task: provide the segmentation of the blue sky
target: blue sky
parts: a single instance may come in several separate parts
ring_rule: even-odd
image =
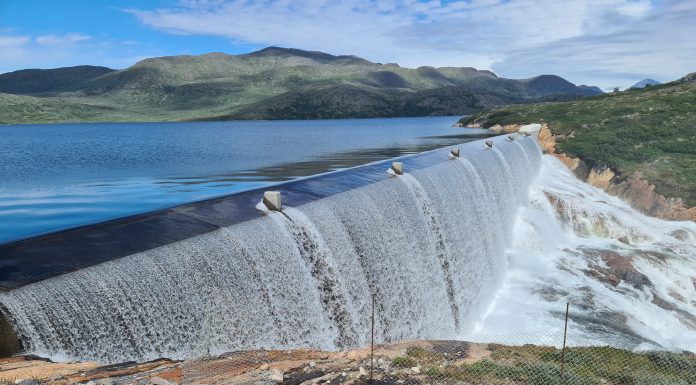
[[[561,75],[578,84],[593,84],[602,87],[627,86],[647,76],[668,82],[696,69],[696,0],[469,0],[463,1],[411,0],[263,0],[114,0],[0,0],[0,73],[25,68],[47,68],[83,64],[102,65],[114,68],[125,68],[146,57],[202,53],[217,51],[233,54],[247,52],[270,45],[316,50],[337,54],[353,54],[378,62],[396,62],[403,66],[468,66],[492,70],[504,77],[523,78],[549,73]]]

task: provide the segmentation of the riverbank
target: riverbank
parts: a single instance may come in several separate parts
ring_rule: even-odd
[[[604,165],[598,165],[596,161],[583,159],[559,150],[558,142],[568,138],[564,134],[555,134],[549,123],[538,124],[539,136],[538,138],[544,152],[553,155],[564,163],[578,178],[591,185],[600,188],[611,195],[616,196],[627,202],[634,208],[645,214],[667,220],[687,220],[696,221],[696,206],[689,207],[685,204],[683,199],[678,197],[667,197],[659,193],[656,185],[645,178],[642,172],[638,170],[627,176],[622,174],[620,170]],[[495,134],[507,134],[519,132],[523,127],[535,125],[513,124],[500,125],[496,124],[487,128]],[[467,124],[468,128],[481,128],[481,123],[475,121]]]
[[[603,95],[571,102],[531,104],[497,108],[459,120],[459,126],[483,127],[502,133],[515,131],[522,125],[538,122],[546,124],[542,139],[547,141],[546,150],[563,160],[581,179],[629,202],[637,209],[649,215],[672,220],[696,220],[696,137],[693,130],[696,125],[696,83],[693,76],[686,76],[681,80],[658,86]]]
[[[427,384],[443,382],[501,384],[558,384],[563,376],[568,383],[594,383],[613,384],[636,383],[687,383],[696,373],[696,360],[693,355],[662,352],[648,352],[638,353],[607,347],[569,347],[564,354],[557,348],[531,345],[511,346],[453,341],[413,341],[375,346],[373,361],[369,348],[335,352],[312,350],[262,350],[230,353],[208,358],[177,361],[162,359],[144,363],[126,363],[104,366],[89,362],[55,363],[35,357],[23,356],[0,360],[0,384],[32,385],[49,384],[62,385],[80,384],[99,385],[253,384],[369,384],[371,362],[373,362],[373,376],[375,384]]]

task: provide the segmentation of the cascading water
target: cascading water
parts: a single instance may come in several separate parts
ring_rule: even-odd
[[[580,181],[555,158],[545,155],[538,182],[532,186],[527,204],[522,207],[513,232],[513,240],[508,250],[509,268],[502,286],[477,332],[471,337],[483,340],[508,336],[517,343],[540,343],[557,344],[562,337],[563,317],[566,301],[571,305],[571,342],[578,344],[610,344],[634,349],[663,348],[696,351],[696,225],[692,222],[674,222],[648,217],[636,211],[624,202]]]
[[[512,143],[501,142],[495,149],[475,151],[461,158],[418,169],[363,186],[258,218],[32,284],[0,294],[0,302],[6,308],[28,352],[61,360],[79,359],[106,362],[153,359],[161,356],[179,358],[243,349],[311,347],[333,349],[365,345],[369,338],[372,295],[376,300],[376,340],[384,341],[407,339],[455,338],[478,323],[501,283],[506,269],[506,248],[511,240],[519,205],[524,202],[541,164],[541,153],[534,139],[521,137]]]

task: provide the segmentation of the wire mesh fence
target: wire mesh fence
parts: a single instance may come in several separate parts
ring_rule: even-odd
[[[636,351],[609,346],[583,346],[577,341],[570,347],[525,343],[536,338],[547,342],[557,337],[561,345],[563,335],[552,336],[548,333],[530,333],[523,336],[479,336],[477,340],[486,342],[452,341],[409,341],[386,344],[339,352],[325,352],[314,350],[292,350],[254,351],[188,361],[183,366],[182,384],[306,384],[486,384],[579,385],[602,384],[629,385],[679,385],[696,384],[696,358],[693,354],[662,351]]]
[[[597,343],[598,339],[582,334],[568,333],[569,305],[565,305],[565,318],[557,330],[509,335],[478,335],[462,336],[459,340],[425,340],[372,344],[365,347],[337,352],[327,352],[315,350],[271,350],[240,352],[217,357],[208,357],[185,362],[182,367],[182,383],[206,385],[231,384],[288,384],[295,385],[334,384],[475,384],[585,385],[598,384],[627,385],[696,385],[696,357],[693,353],[658,350],[636,350],[635,345],[627,347],[618,342],[611,345]],[[371,334],[374,342],[374,303]]]
[[[0,363],[0,385],[39,385],[45,383],[60,385],[82,384],[91,385],[221,385],[248,384],[265,385],[282,384],[287,385],[436,384],[491,385],[696,385],[696,357],[693,353],[658,350],[640,350],[617,343],[610,345],[597,344],[598,339],[575,331],[572,327],[565,333],[563,320],[559,320],[559,329],[506,335],[463,335],[459,340],[423,340],[386,342],[338,351],[324,351],[313,349],[286,349],[241,351],[180,361],[163,359],[145,363],[125,363],[106,367],[91,363],[55,363],[35,358],[12,358]]]

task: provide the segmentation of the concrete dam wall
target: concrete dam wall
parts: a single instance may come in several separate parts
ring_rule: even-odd
[[[505,249],[512,237],[512,225],[541,166],[541,152],[534,137],[517,135],[461,144],[453,157],[451,148],[441,149],[393,160],[367,165],[150,213],[0,246],[0,307],[5,325],[26,352],[58,359],[95,360],[106,363],[163,357],[183,358],[243,349],[308,347],[336,349],[365,345],[369,340],[372,297],[376,304],[376,340],[455,338],[470,328],[493,297],[506,270]],[[282,211],[270,210],[262,202],[265,190],[280,191]]]

